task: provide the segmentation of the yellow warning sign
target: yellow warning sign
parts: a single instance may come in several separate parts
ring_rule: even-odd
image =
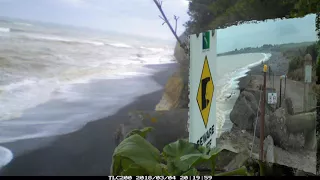
[[[214,91],[214,85],[213,83],[209,65],[208,62],[207,56],[206,55],[202,71],[201,77],[197,94],[197,101],[202,117],[205,127],[207,127],[210,110],[213,95]]]

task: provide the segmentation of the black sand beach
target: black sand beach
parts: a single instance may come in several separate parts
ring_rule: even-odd
[[[70,176],[74,175],[79,176],[88,176],[92,175],[97,176],[105,176],[109,174],[113,151],[115,147],[113,136],[116,129],[122,123],[126,122],[128,119],[128,112],[138,110],[153,110],[161,98],[162,94],[162,90],[136,98],[138,99],[136,101],[126,106],[113,115],[87,124],[84,128],[76,132],[64,135],[46,138],[31,139],[0,145],[11,149],[15,155],[15,151],[19,151],[19,155],[24,149],[29,149],[29,146],[38,145],[36,146],[41,148],[35,150],[31,150],[16,157],[5,167],[0,172],[0,176],[40,176],[42,175],[61,176],[65,175]],[[153,79],[163,87],[169,77],[175,70],[177,66],[176,64],[171,64],[169,65],[160,65],[148,66],[151,68],[161,69],[162,71],[154,75]]]
[[[270,59],[265,63],[269,65],[267,66],[271,69],[275,76],[280,76],[286,74],[288,69],[288,61],[281,53],[277,52],[272,52],[272,57],[271,55]],[[245,76],[239,79],[239,83],[238,84],[240,89],[247,87],[247,86],[251,79],[250,75],[262,75],[263,65],[261,64],[250,68],[250,72],[247,72],[247,76]]]

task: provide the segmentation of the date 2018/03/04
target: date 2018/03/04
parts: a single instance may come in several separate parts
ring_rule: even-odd
[[[131,180],[135,179],[140,180],[212,180],[212,176],[109,176],[109,180]]]

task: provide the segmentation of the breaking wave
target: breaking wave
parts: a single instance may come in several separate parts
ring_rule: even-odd
[[[83,40],[75,39],[62,37],[56,36],[41,35],[35,34],[27,34],[29,35],[25,35],[25,37],[30,38],[41,40],[51,41],[67,43],[84,44],[90,44],[98,46],[101,46],[106,45],[102,42],[97,41]]]
[[[114,46],[112,47],[126,48],[132,48],[132,46],[122,43],[109,43],[106,45]]]
[[[8,149],[0,146],[0,169],[9,163],[13,158],[13,153]]]
[[[6,33],[11,31],[10,28],[8,28],[0,27],[0,34],[2,32]]]

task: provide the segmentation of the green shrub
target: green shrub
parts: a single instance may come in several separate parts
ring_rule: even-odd
[[[197,165],[207,162],[211,162],[211,175],[217,176],[240,175],[246,176],[254,174],[250,171],[250,173],[245,166],[230,172],[226,172],[219,174],[215,174],[215,164],[217,156],[222,149],[217,148],[211,149],[191,143],[186,140],[178,140],[165,146],[162,153],[146,140],[145,141],[146,134],[152,130],[152,128],[145,128],[141,130],[135,130],[129,133],[123,141],[115,148],[112,160],[111,175],[120,175],[124,176],[129,175],[131,176],[148,175],[176,176],[183,175],[187,176],[200,175],[196,168]]]

